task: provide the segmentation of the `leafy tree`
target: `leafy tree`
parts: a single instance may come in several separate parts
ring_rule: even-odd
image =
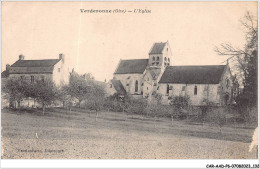
[[[31,85],[34,87],[35,94],[34,92],[36,101],[42,104],[43,111],[43,115],[45,112],[45,108],[56,100],[58,99],[59,93],[58,89],[54,83],[50,80],[43,81],[39,80],[36,80],[35,85]]]
[[[19,78],[8,78],[5,84],[2,88],[3,92],[7,93],[8,98],[9,96],[10,107],[12,107],[14,106],[13,103],[15,100],[18,104],[18,109],[20,109],[20,105],[21,101],[27,97],[28,85],[27,81],[25,81]]]
[[[145,112],[146,106],[147,108],[147,103],[145,99],[141,99],[129,98],[127,102],[128,102],[127,112],[133,114],[131,115],[138,114],[143,115]]]
[[[66,87],[63,88],[65,89],[67,94],[71,96],[72,98],[76,98],[78,101],[79,109],[82,101],[86,99],[90,92],[91,88],[91,87],[84,78],[83,78],[75,72],[73,72],[70,76],[69,85]]]
[[[189,105],[190,101],[188,100],[190,100],[188,96],[176,96],[172,97],[170,101],[170,105],[173,107],[172,116],[171,114],[172,118],[174,115],[180,115],[182,116],[187,115],[187,109]]]

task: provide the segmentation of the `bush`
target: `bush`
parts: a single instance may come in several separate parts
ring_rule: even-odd
[[[144,99],[135,99],[133,98],[130,100],[129,101],[126,111],[129,113],[133,114],[137,114],[144,115],[146,113],[147,101]]]
[[[106,99],[104,103],[103,108],[106,110],[117,112],[123,112],[126,108],[127,104],[121,101],[113,100]]]
[[[218,125],[220,127],[222,127],[226,122],[226,115],[227,113],[224,107],[214,107],[216,108],[212,108],[211,111],[207,113],[205,117],[205,121],[210,122],[210,123]]]
[[[172,97],[170,101],[170,105],[171,105],[173,109],[172,114],[172,116],[179,117],[182,119],[186,117],[187,117],[188,113],[189,103],[190,105],[190,100],[188,96],[175,96],[173,97]]]

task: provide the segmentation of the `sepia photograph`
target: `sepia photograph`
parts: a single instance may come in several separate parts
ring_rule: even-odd
[[[1,32],[1,159],[157,159],[258,159],[258,21],[258,1],[249,1],[179,2],[175,1],[155,2],[101,2],[23,1],[2,1]],[[260,168],[258,164],[252,168]]]

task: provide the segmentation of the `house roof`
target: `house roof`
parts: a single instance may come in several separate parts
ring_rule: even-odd
[[[152,54],[162,54],[162,52],[167,42],[163,42],[165,43],[162,42],[160,43],[154,43],[154,44],[149,53],[149,55]]]
[[[48,59],[44,60],[19,60],[15,62],[15,63],[10,66],[12,67],[48,67],[53,66],[61,60],[59,59]]]
[[[220,80],[226,65],[214,65],[210,66],[167,66],[159,82],[160,83],[173,83],[192,84],[218,84]]]
[[[10,66],[9,74],[30,74],[47,73],[52,73],[53,71],[54,65],[60,61],[60,59],[47,59],[45,60],[19,60],[15,62],[15,63]]]
[[[126,91],[123,86],[120,80],[112,79],[111,82],[113,86],[117,92],[118,94],[122,94],[125,95],[126,93]]]
[[[133,60],[121,60],[114,74],[142,74],[146,68],[148,64],[148,59],[135,59]]]
[[[6,70],[4,70],[1,74],[1,78],[7,78],[8,74]]]

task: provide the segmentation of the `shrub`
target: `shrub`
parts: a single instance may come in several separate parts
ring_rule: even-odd
[[[171,105],[173,109],[172,114],[172,116],[177,116],[181,118],[186,117],[188,114],[188,109],[190,102],[190,100],[188,96],[174,96],[170,101],[170,105]]]
[[[129,113],[134,114],[138,114],[142,115],[146,113],[147,101],[144,99],[137,99],[131,98],[133,99],[129,100],[128,105],[126,111]]]

